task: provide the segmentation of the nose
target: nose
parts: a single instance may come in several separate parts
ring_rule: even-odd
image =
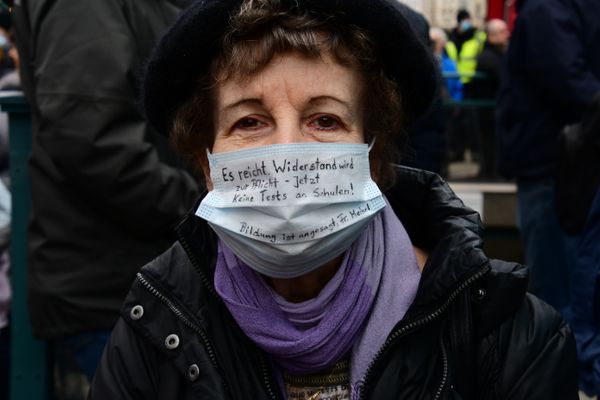
[[[301,118],[296,113],[292,112],[275,120],[275,127],[270,137],[270,144],[285,144],[307,142],[312,141],[312,139],[303,133]]]
[[[302,134],[298,128],[292,128],[290,129],[277,129],[271,137],[271,144],[285,144],[305,142],[309,140]]]

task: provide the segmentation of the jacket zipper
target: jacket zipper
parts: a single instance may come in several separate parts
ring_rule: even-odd
[[[269,370],[267,365],[267,361],[264,353],[261,353],[260,358],[260,366],[268,397],[272,400],[277,400],[281,398],[277,395],[273,388],[272,382],[269,374]]]
[[[222,371],[217,361],[214,350],[204,330],[185,316],[181,310],[171,301],[148,281],[143,275],[144,274],[137,272],[137,278],[142,285],[153,295],[160,301],[168,307],[184,325],[191,329],[200,337],[201,341],[205,348],[212,363],[213,367],[219,371]],[[224,384],[225,391],[229,391],[226,381],[222,378],[223,386]]]
[[[490,269],[489,265],[476,273],[464,281],[447,299],[441,306],[431,313],[420,319],[409,323],[400,327],[391,333],[370,364],[365,375],[364,383],[360,390],[360,394],[359,399],[365,399],[366,388],[374,367],[377,363],[389,349],[394,341],[407,334],[431,322],[440,316],[445,311],[458,295],[475,281],[485,275]],[[445,364],[446,374],[442,376],[443,382],[447,377],[447,364]],[[445,385],[444,381],[440,387]],[[446,358],[443,359],[448,363]]]
[[[182,245],[192,264],[200,276],[202,282],[205,287],[210,293],[212,295],[218,300],[222,301],[221,297],[217,294],[213,286],[201,269],[200,264],[197,259],[195,255],[191,249],[187,241],[184,237],[185,236],[178,231],[179,241]]]
[[[206,276],[201,269],[199,263],[183,234],[179,233],[179,241],[182,245],[192,264],[200,276],[202,282],[205,287],[214,297],[220,301],[222,301],[221,297],[216,292],[214,288],[210,283]],[[260,368],[262,373],[262,377],[267,391],[267,394],[271,400],[278,400],[279,398],[275,393],[272,382],[270,378],[268,366],[264,354],[261,354]],[[208,345],[210,349],[210,344],[206,338],[205,346]],[[216,364],[216,357],[213,362]],[[212,348],[209,354],[212,354]]]
[[[435,395],[434,400],[439,400],[442,393],[447,382],[448,372],[448,359],[446,349],[443,341],[443,337],[441,337],[440,340],[440,345],[442,354],[443,362],[442,380],[437,390]]]

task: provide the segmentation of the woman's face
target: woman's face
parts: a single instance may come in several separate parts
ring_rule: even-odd
[[[218,153],[275,144],[306,142],[364,143],[362,106],[361,102],[362,78],[358,72],[335,62],[327,53],[321,58],[307,58],[295,53],[291,53],[276,57],[262,71],[246,80],[230,79],[217,86],[216,94],[215,137],[212,153]]]

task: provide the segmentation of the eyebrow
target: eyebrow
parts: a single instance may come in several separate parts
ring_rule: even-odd
[[[220,111],[227,111],[233,109],[242,105],[262,105],[262,100],[259,98],[245,98],[237,101],[233,103],[227,105],[221,108]]]
[[[324,96],[319,96],[310,98],[309,103],[309,104],[314,103],[319,103],[331,100],[342,105],[348,109],[350,110],[352,109],[351,105],[347,102],[338,98],[333,96],[323,95]]]
[[[245,105],[256,105],[260,106],[263,104],[262,99],[258,98],[244,98],[232,103],[224,106],[218,111],[228,111],[240,106]],[[343,106],[350,111],[352,109],[351,105],[347,102],[340,99],[334,96],[323,95],[321,96],[311,97],[308,102],[308,104],[317,104],[322,103],[328,101],[333,101]]]

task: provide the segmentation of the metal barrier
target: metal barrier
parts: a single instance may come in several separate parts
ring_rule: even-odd
[[[8,114],[10,141],[10,162],[12,205],[11,234],[11,277],[13,292],[11,315],[11,355],[10,400],[47,400],[51,398],[51,382],[46,343],[33,338],[27,303],[28,261],[28,227],[31,204],[31,193],[28,169],[28,162],[31,151],[32,141],[31,121],[28,103],[21,92],[7,92],[0,95],[0,109]]]
[[[445,106],[459,106],[464,107],[485,108],[495,108],[497,103],[495,99],[472,99],[454,100],[451,99],[443,101]]]
[[[483,99],[468,98],[466,99],[458,100],[448,99],[444,101],[444,106],[459,106],[463,107],[486,108],[495,108],[497,103],[495,98]],[[476,81],[486,80],[490,78],[487,74],[479,72],[472,73],[442,72],[442,78],[445,82],[446,79],[455,79],[459,78],[468,77]]]

